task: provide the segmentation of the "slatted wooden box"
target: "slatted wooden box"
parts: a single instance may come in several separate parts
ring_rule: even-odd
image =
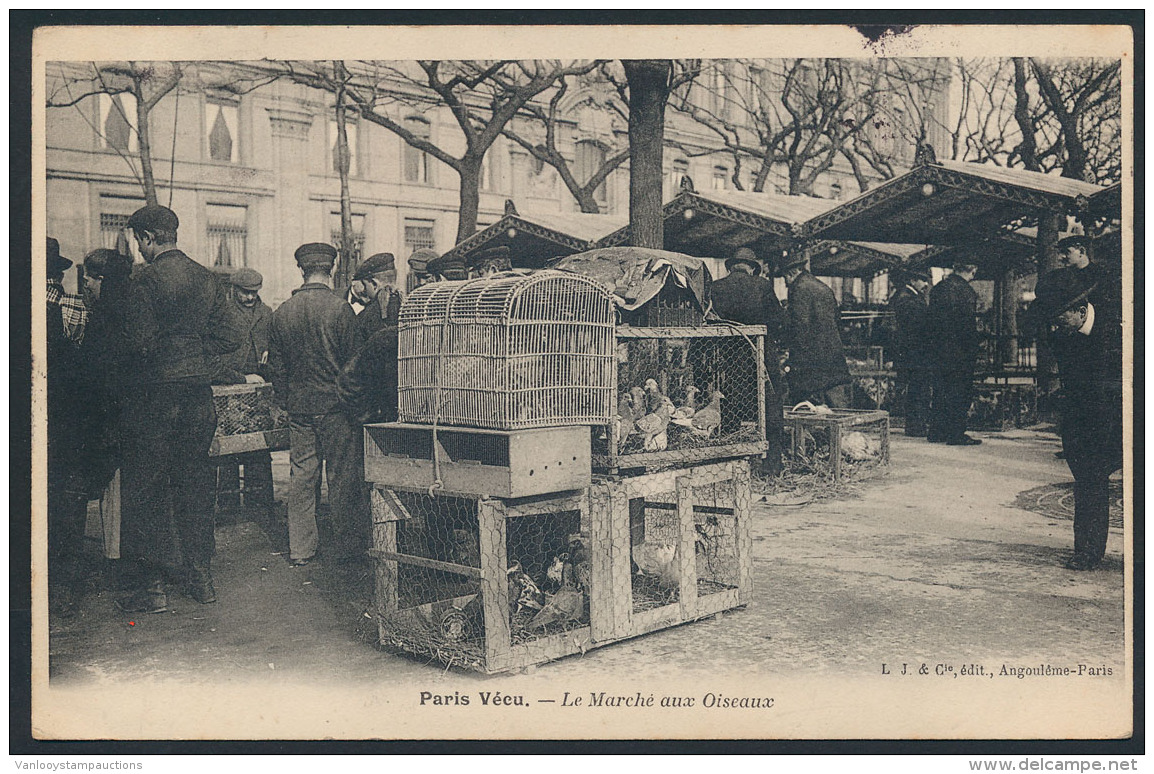
[[[288,414],[273,403],[273,387],[270,383],[258,384],[216,385],[212,387],[214,407],[217,415],[217,428],[210,447],[210,456],[221,456],[261,450],[281,450],[289,448]]]
[[[376,567],[376,609],[381,644],[445,665],[491,673],[531,666],[747,604],[751,590],[749,517],[750,499],[748,463],[737,461],[629,478],[608,478],[576,492],[512,500],[478,498],[460,493],[377,488],[373,490],[373,550]],[[519,579],[528,575],[540,598]],[[560,572],[555,560],[564,554]]]
[[[787,470],[795,472],[813,472],[835,481],[851,477],[866,477],[888,468],[890,456],[888,412],[879,410],[832,409],[827,413],[786,409],[784,413],[785,428],[789,437],[786,462]]]
[[[761,454],[766,452],[764,326],[709,325],[698,327],[618,327],[614,373],[616,418],[603,428],[593,429],[593,470],[611,473],[673,465],[687,465]],[[620,421],[621,400],[634,388],[642,388],[650,378],[677,407],[685,406],[690,386],[697,389],[697,409],[705,408],[716,389],[724,396],[720,402],[720,424],[706,433],[671,422],[657,443],[647,443],[644,434],[629,431],[629,422]],[[636,418],[650,411],[649,405],[640,409],[629,407]]]

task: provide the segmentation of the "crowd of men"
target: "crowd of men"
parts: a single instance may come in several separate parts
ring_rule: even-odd
[[[211,385],[272,382],[276,401],[289,415],[291,471],[287,513],[288,561],[295,567],[307,565],[322,551],[343,569],[363,568],[369,536],[368,491],[363,480],[363,424],[397,417],[397,331],[401,298],[393,254],[373,254],[358,267],[346,296],[331,286],[337,250],[324,242],[300,245],[294,256],[304,282],[274,311],[259,298],[264,278],[250,267],[237,270],[226,282],[184,253],[177,245],[178,217],[168,208],[150,204],[127,221],[145,265],[137,267],[117,250],[96,249],[84,257],[83,297],[65,292],[62,279],[72,262],[61,256],[56,239],[47,239],[49,564],[50,600],[67,610],[75,592],[87,506],[120,470],[121,510],[119,608],[128,613],[164,612],[174,586],[204,605],[217,599],[210,566],[214,553],[214,492],[235,489],[243,465],[246,495],[270,528],[276,528],[269,451],[238,455],[218,466],[225,485],[220,488],[209,452],[217,422]],[[1115,287],[1089,258],[1087,241],[1075,238],[1061,244],[1068,266],[1040,278],[1031,314],[1055,351],[1066,396],[1062,431],[1066,457],[1076,482],[1075,552],[1067,567],[1090,570],[1103,560],[1108,524],[1108,478],[1121,464],[1121,308]],[[768,326],[765,344],[767,434],[771,444],[760,472],[773,477],[781,470],[782,404],[806,402],[846,409],[852,381],[840,338],[838,301],[831,289],[807,271],[806,249],[800,243],[771,268],[788,283],[788,306],[782,306],[758,256],[744,247],[725,263],[730,273],[711,287],[713,311],[724,320]],[[979,342],[974,265],[959,265],[933,288],[928,269],[906,269],[892,274],[898,287],[890,302],[897,328],[893,360],[905,394],[905,434],[955,446],[981,444],[965,433]],[[409,258],[410,271],[428,280],[467,278],[461,260],[420,249]],[[327,476],[332,528],[332,544],[322,547],[317,514],[322,468]],[[508,268],[508,255],[486,262],[485,272]]]

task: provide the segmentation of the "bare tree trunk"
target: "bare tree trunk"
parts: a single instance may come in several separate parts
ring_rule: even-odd
[[[581,190],[573,194],[582,213],[596,214],[600,214],[600,208],[596,201],[592,191],[586,190]]]
[[[147,205],[157,205],[158,201],[154,173],[152,164],[151,143],[149,119],[150,105],[146,102],[141,78],[135,75],[131,78],[136,105],[137,117],[138,151],[141,160],[142,182]]]
[[[669,95],[669,81],[672,69],[672,60],[622,60],[629,87],[630,194],[630,222],[632,241],[635,246],[660,249],[664,249],[662,197],[664,114]]]
[[[1008,269],[998,280],[998,291],[997,296],[999,305],[998,312],[999,356],[1001,364],[1016,365],[1018,358],[1018,346],[1017,307],[1020,293],[1018,279],[1016,273],[1013,269]]]
[[[349,185],[349,176],[351,164],[351,154],[348,146],[347,127],[347,115],[343,91],[337,93],[336,111],[337,147],[337,167],[340,184],[340,257],[334,277],[334,285],[340,291],[349,286],[357,267],[353,265],[355,261],[355,238],[353,233],[351,215],[351,201]]]
[[[468,154],[461,161],[457,171],[460,177],[459,190],[459,219],[456,240],[458,244],[475,233],[479,209],[479,194],[481,163],[481,158],[476,158]]]

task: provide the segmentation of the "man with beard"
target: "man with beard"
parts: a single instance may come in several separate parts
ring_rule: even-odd
[[[272,311],[261,299],[259,294],[263,284],[263,275],[251,268],[245,267],[237,270],[230,278],[231,296],[229,305],[229,322],[242,342],[238,349],[221,357],[219,369],[213,381],[217,384],[259,384],[265,382],[269,344],[269,327]],[[231,492],[239,491],[240,467],[244,468],[244,490],[247,504],[257,506],[260,521],[266,526],[271,526],[274,508],[271,458],[269,450],[257,450],[220,460],[218,489]],[[238,496],[225,505],[239,506]]]

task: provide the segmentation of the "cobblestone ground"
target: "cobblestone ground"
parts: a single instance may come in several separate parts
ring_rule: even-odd
[[[874,678],[886,664],[931,662],[1036,665],[1040,663],[1110,665],[1117,680],[1125,663],[1122,531],[1112,527],[1107,560],[1097,572],[1076,573],[1062,569],[1072,544],[1071,521],[1018,508],[1014,500],[1024,491],[1070,479],[1065,463],[1053,457],[1060,444],[1053,435],[1024,431],[985,435],[982,447],[948,447],[894,436],[890,472],[858,485],[842,498],[788,505],[758,502],[753,516],[754,596],[748,607],[556,661],[523,675],[492,677],[452,672],[376,648],[367,579],[347,577],[320,563],[293,570],[264,533],[249,521],[219,528],[215,572],[220,602],[205,607],[176,594],[169,613],[131,617],[115,611],[111,592],[92,590],[71,617],[51,620],[50,660],[54,686],[121,685],[136,679],[172,679],[225,684],[257,681],[372,687],[390,691],[432,686],[439,692],[509,687],[546,680],[577,685],[744,675]],[[283,458],[274,465],[279,494],[288,476]]]

